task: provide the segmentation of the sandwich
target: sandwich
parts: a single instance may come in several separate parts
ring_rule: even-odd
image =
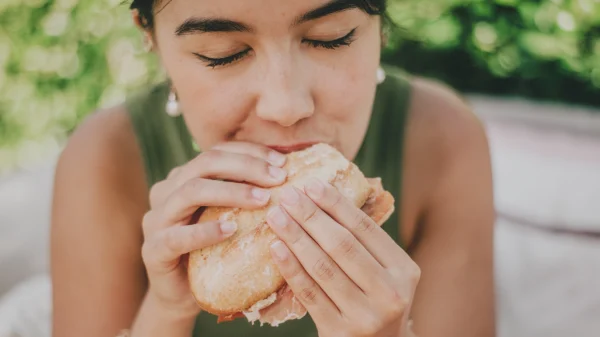
[[[317,144],[303,150],[287,154],[287,161],[284,167],[288,173],[287,181],[282,185],[272,188],[269,204],[262,208],[249,210],[223,207],[206,207],[199,216],[198,222],[221,220],[235,222],[238,227],[237,232],[225,241],[209,247],[191,252],[188,261],[188,279],[192,293],[201,309],[218,317],[217,322],[224,322],[244,317],[253,324],[257,321],[275,326],[292,319],[299,319],[305,316],[307,312],[288,286],[271,257],[270,250],[271,243],[278,239],[267,223],[266,216],[271,207],[279,204],[280,191],[285,186],[291,184],[302,191],[310,178],[316,177],[334,186],[342,195],[353,203],[380,225],[386,221],[394,210],[394,197],[383,189],[380,178],[367,178],[354,163],[348,160],[334,148],[326,144]]]

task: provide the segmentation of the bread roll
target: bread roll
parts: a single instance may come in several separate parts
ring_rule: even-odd
[[[383,190],[379,179],[367,179],[357,167],[331,146],[324,144],[318,144],[304,150],[288,154],[285,168],[288,173],[287,181],[282,185],[271,189],[271,201],[263,208],[251,210],[220,207],[207,207],[199,217],[199,222],[218,220],[234,221],[238,226],[238,231],[229,239],[218,244],[190,253],[188,261],[188,276],[191,290],[199,305],[203,310],[218,316],[220,322],[246,316],[252,323],[256,320],[273,325],[303,317],[307,312],[289,290],[270,255],[270,244],[278,238],[266,222],[267,211],[273,206],[279,204],[280,190],[287,185],[292,185],[302,190],[311,177],[315,177],[332,184],[348,199],[367,213],[380,225],[390,216],[394,209],[394,200],[390,193]]]

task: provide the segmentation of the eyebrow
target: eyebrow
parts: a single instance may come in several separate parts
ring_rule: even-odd
[[[233,20],[221,19],[197,18],[190,18],[176,28],[175,34],[178,36],[188,35],[198,33],[221,32],[250,32],[252,31],[251,27],[239,22],[231,21]]]
[[[351,9],[358,8],[357,1],[355,0],[332,0],[324,5],[315,9],[311,10],[306,13],[301,15],[295,20],[294,25],[298,25],[303,23],[321,18],[330,15]]]
[[[198,18],[194,17],[188,19],[178,26],[174,33],[178,36],[181,36],[202,33],[221,32],[253,32],[253,28],[243,23],[221,18]],[[330,15],[358,7],[355,0],[332,0],[324,5],[309,11],[297,17],[294,21],[293,25],[297,25],[318,19]]]

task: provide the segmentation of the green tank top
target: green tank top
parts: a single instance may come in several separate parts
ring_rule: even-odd
[[[353,160],[368,177],[381,177],[384,187],[393,194],[396,200],[396,211],[383,226],[385,231],[400,244],[399,223],[404,136],[410,97],[410,84],[407,74],[397,68],[390,66],[384,66],[386,73],[386,80],[378,85],[368,129],[358,154]],[[166,178],[171,169],[187,162],[198,154],[193,145],[193,141],[182,117],[170,117],[164,112],[169,90],[167,83],[162,83],[149,89],[135,94],[128,98],[126,105],[143,159],[148,187]],[[261,327],[258,323],[252,325],[243,319],[217,324],[215,316],[205,313],[198,315],[193,337],[273,337],[277,336],[294,337],[317,337],[317,331],[309,315],[300,320],[289,321],[276,328],[265,325]]]

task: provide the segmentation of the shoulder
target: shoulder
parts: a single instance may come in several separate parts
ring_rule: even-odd
[[[58,160],[55,176],[55,183],[57,191],[56,198],[68,197],[60,191],[68,192],[73,189],[82,188],[78,195],[85,195],[85,189],[92,191],[95,201],[100,198],[110,198],[116,195],[121,195],[128,198],[139,197],[143,191],[147,190],[144,171],[140,152],[127,110],[122,105],[111,108],[97,111],[89,115],[77,128],[70,137]]]
[[[408,219],[405,221],[414,225],[402,229],[408,238],[414,237],[416,225],[434,206],[439,198],[447,198],[459,193],[457,186],[469,183],[469,175],[459,172],[466,172],[486,175],[490,172],[488,142],[483,124],[471,109],[467,101],[454,90],[442,83],[429,79],[414,77],[411,81],[411,93],[406,134],[403,195],[407,196],[406,206]]]
[[[99,173],[99,177],[120,175],[134,171],[132,165],[140,155],[130,118],[125,107],[121,106],[97,111],[91,114],[83,120],[70,137],[59,159],[58,170],[67,171],[79,168],[86,168],[88,173],[83,174]]]
[[[411,105],[409,115],[409,127],[420,132],[412,132],[412,138],[416,137],[419,143],[423,143],[423,139],[428,141],[423,144],[430,147],[438,155],[438,159],[445,163],[449,163],[464,154],[487,145],[485,130],[482,122],[474,113],[466,100],[455,91],[446,85],[433,80],[415,77],[412,82]]]

